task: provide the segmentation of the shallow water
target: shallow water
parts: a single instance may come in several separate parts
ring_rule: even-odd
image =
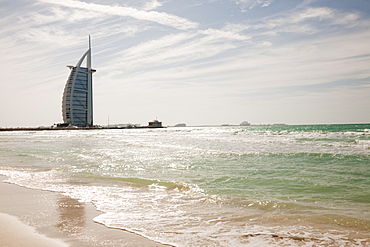
[[[91,202],[104,213],[94,220],[108,226],[133,231],[154,240],[179,246],[318,246],[370,246],[370,125],[356,125],[257,126],[197,127],[154,129],[15,132],[0,132],[0,174],[6,175],[9,182],[35,189],[56,191],[85,202]]]

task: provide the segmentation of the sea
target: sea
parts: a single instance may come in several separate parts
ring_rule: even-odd
[[[126,230],[159,242],[176,246],[370,246],[370,124],[337,124],[333,125],[280,125],[258,126],[184,127],[171,127],[159,129],[111,129],[89,130],[22,131],[0,132],[0,174],[6,176],[6,182],[33,189],[52,191],[93,205],[102,213],[93,220],[108,227]]]

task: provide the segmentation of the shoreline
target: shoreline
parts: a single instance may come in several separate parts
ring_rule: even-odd
[[[75,247],[104,246],[108,247],[113,246],[136,246],[161,247],[172,246],[153,241],[134,233],[119,229],[109,228],[92,220],[101,213],[92,204],[82,203],[77,200],[55,192],[35,190],[4,182],[6,176],[0,176],[0,229],[7,229],[0,236],[0,246],[15,246],[19,247],[28,246],[66,246]]]
[[[157,127],[141,126],[138,126],[134,127],[18,127],[4,128],[0,128],[0,132],[4,132],[21,131],[50,131],[69,130],[103,130],[110,129],[108,130],[115,129],[156,129],[167,128],[165,127]]]
[[[178,126],[138,126],[134,125],[124,126],[104,126],[82,127],[59,127],[51,126],[29,127],[0,127],[0,132],[26,131],[49,131],[70,130],[110,130],[141,129],[160,129],[171,128],[202,127],[265,127],[288,126],[317,126],[324,125],[322,126],[335,125],[366,125],[370,124],[370,123],[327,123],[305,124],[297,124],[275,123],[270,124],[252,124],[246,125],[230,124],[200,125]]]

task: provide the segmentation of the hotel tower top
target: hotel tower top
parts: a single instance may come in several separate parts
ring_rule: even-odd
[[[91,40],[89,35],[89,48],[81,58],[75,66],[68,66],[71,70],[70,74],[66,83],[64,90],[62,102],[62,111],[64,124],[80,127],[93,127],[93,97],[92,78],[92,74],[97,71],[91,68]],[[86,59],[86,67],[81,67],[82,62]]]

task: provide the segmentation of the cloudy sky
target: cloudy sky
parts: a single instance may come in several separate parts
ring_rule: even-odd
[[[0,0],[0,86],[0,127],[46,126],[62,122],[61,105],[63,89],[69,73],[68,65],[75,65],[88,48],[88,35],[92,36],[93,67],[98,70],[94,75],[94,123],[104,125],[110,123],[138,123],[146,126],[148,121],[158,118],[165,125],[184,123],[191,125],[216,124],[238,124],[244,120],[255,124],[270,123],[302,124],[309,123],[370,123],[370,0],[99,0]]]

